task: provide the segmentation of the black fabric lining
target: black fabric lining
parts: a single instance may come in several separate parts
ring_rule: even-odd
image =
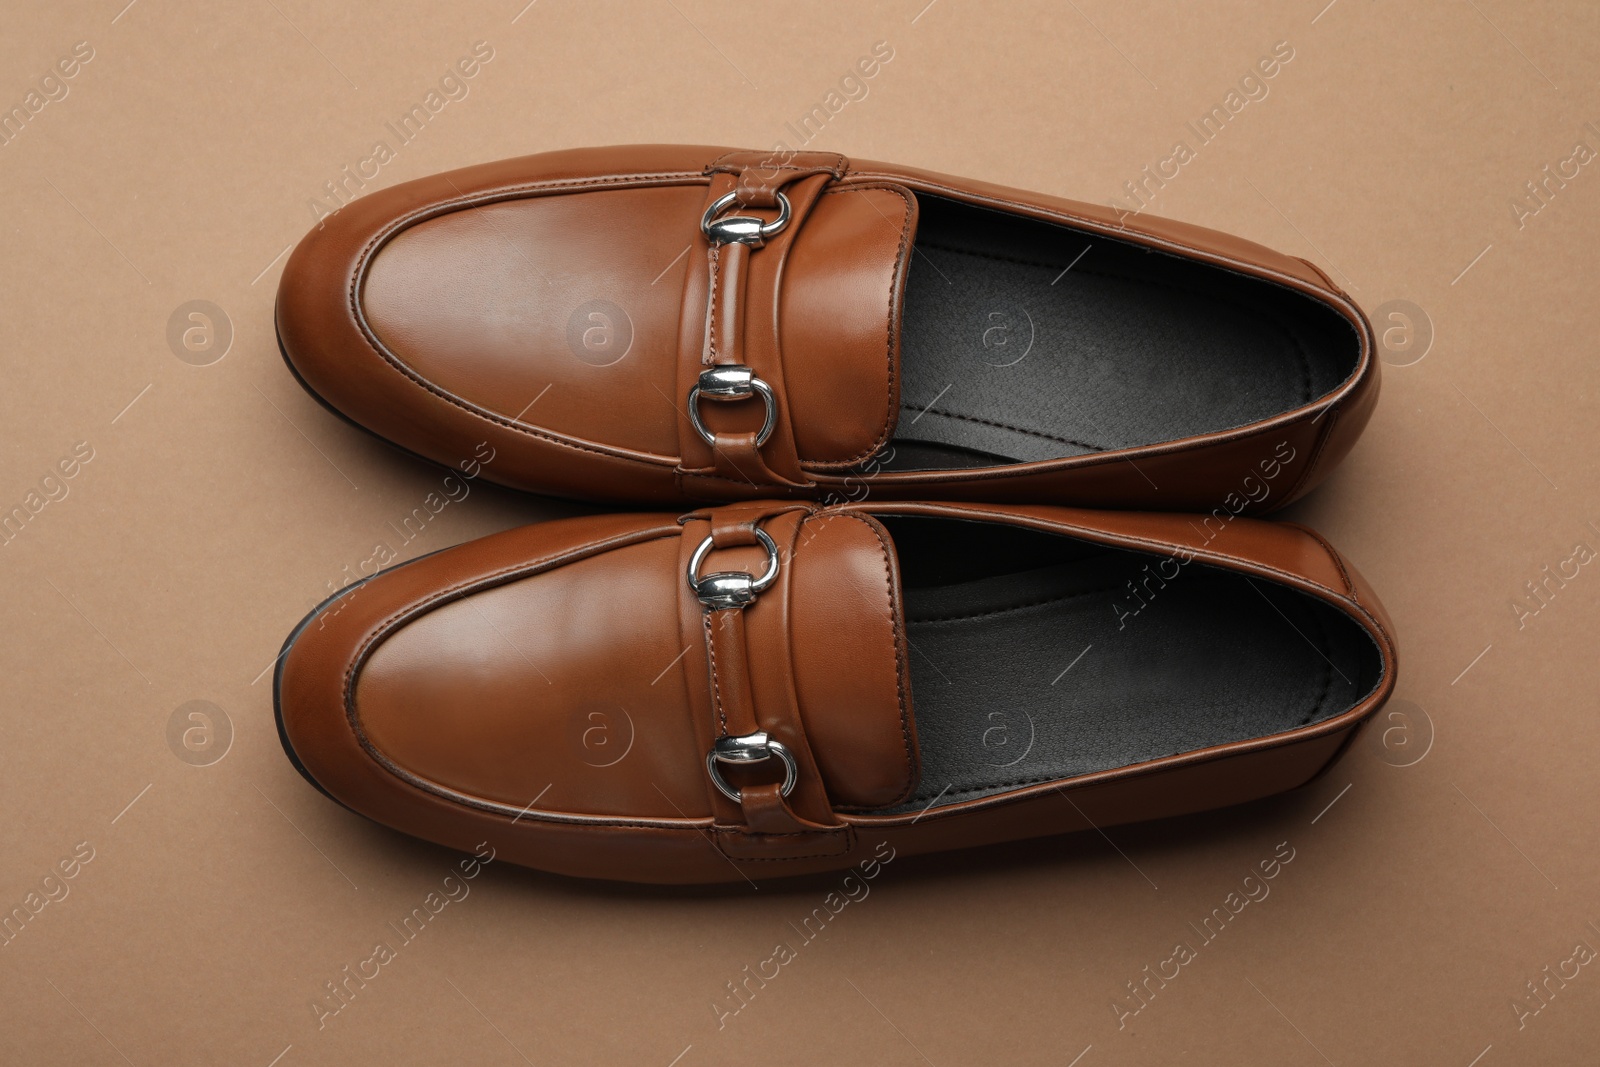
[[[1334,308],[1288,286],[1110,238],[923,195],[916,247],[907,281],[901,343],[901,417],[886,466],[895,470],[946,469],[1046,460],[1167,442],[1246,426],[1303,406],[1337,388],[1355,370],[1361,346],[1356,330]]]
[[[908,625],[925,625],[952,622],[960,622],[992,616],[1024,611],[1035,608],[1045,607],[1069,599],[1090,596],[1110,591],[1111,586],[1081,592],[1067,593],[1028,603],[1005,607],[959,614],[905,619]]]
[[[1268,737],[1330,718],[1353,706],[1377,684],[1382,670],[1377,648],[1360,624],[1324,602],[1266,579],[1137,552],[1106,550],[1050,534],[1010,530],[1000,542],[987,535],[994,524],[885,516],[901,562],[908,643],[918,653],[911,658],[912,707],[917,726],[922,772],[918,793],[895,811],[916,811],[941,798],[968,798],[1125,766],[1223,744]]]
[[[1017,426],[1011,424],[943,410],[933,407],[921,407],[905,401],[901,406],[902,410],[931,414],[944,417],[969,421],[1080,447],[1092,451],[1104,451],[1107,446],[1069,439],[1038,430]]]
[[[1324,707],[1332,691],[1335,670],[1331,660],[1324,651],[1322,669],[1322,685],[1318,696],[1314,701],[1311,709],[1297,725],[1302,726],[1312,723]],[[1320,639],[1315,647],[1320,651],[1331,647],[1327,628],[1316,613],[1308,610],[1304,616],[1310,627],[1316,630]]]
[[[1137,276],[1131,273],[1120,273],[1083,265],[1089,257],[1078,258],[1066,264],[1014,257],[925,241],[918,244],[919,248],[931,248],[955,254],[1040,268],[1065,273],[1069,268],[1079,273],[1125,282],[1155,286],[1190,296],[1204,297],[1228,305],[1241,314],[1253,316],[1275,327],[1300,358],[1303,375],[1300,404],[1308,403],[1312,398],[1312,369],[1309,349],[1301,338],[1296,335],[1282,316],[1270,314],[1260,307],[1221,297],[1198,288]],[[1058,274],[1052,281],[1053,286],[1059,278]]]

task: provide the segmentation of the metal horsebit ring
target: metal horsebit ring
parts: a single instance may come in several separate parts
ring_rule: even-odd
[[[798,776],[797,763],[787,747],[764,732],[759,731],[744,736],[724,736],[717,739],[706,759],[707,771],[713,783],[724,796],[736,803],[743,802],[740,791],[730,786],[722,776],[720,767],[723,763],[738,766],[754,764],[772,758],[778,758],[784,765],[784,779],[780,788],[780,795],[787,797],[795,786]]]
[[[744,572],[716,572],[701,578],[698,573],[701,565],[713,547],[713,539],[709,535],[699,544],[691,556],[687,570],[687,580],[690,588],[708,610],[741,609],[754,602],[758,594],[766,590],[776,578],[779,568],[779,554],[775,541],[763,530],[756,526],[752,532],[767,554],[767,566],[762,576],[756,577]]]
[[[772,389],[767,383],[755,375],[750,367],[740,364],[724,364],[705,369],[688,393],[687,412],[694,429],[708,446],[716,447],[715,435],[702,420],[699,410],[699,401],[703,398],[720,402],[740,401],[759,394],[765,406],[763,421],[754,441],[758,447],[765,444],[776,425],[777,404]]]
[[[765,406],[764,419],[755,441],[758,447],[765,444],[776,425],[776,401],[770,386],[755,375],[749,367],[740,363],[707,368],[688,393],[687,410],[693,427],[708,446],[716,447],[715,436],[701,418],[698,407],[701,398],[725,402],[744,400],[759,394]],[[706,210],[701,221],[701,229],[706,238],[714,244],[736,243],[758,248],[786,227],[791,218],[792,210],[789,198],[780,190],[775,193],[779,209],[777,217],[769,222],[755,216],[738,214],[721,215],[725,210],[736,203],[738,193],[735,189],[719,197]]]
[[[712,537],[708,536],[692,552],[686,575],[689,586],[707,610],[744,609],[775,581],[779,568],[779,554],[775,541],[757,526],[752,532],[767,554],[767,567],[759,577],[743,572],[717,572],[700,577],[700,567],[714,546]],[[781,796],[789,796],[798,779],[797,763],[787,747],[761,730],[747,735],[718,737],[706,758],[707,772],[718,791],[736,804],[742,801],[740,791],[730,786],[722,776],[721,765],[752,765],[775,757],[784,765],[784,777],[780,790]]]
[[[737,243],[759,247],[786,227],[791,217],[791,203],[782,190],[775,193],[779,208],[779,215],[769,222],[755,216],[736,214],[718,217],[725,210],[735,204],[738,195],[736,189],[721,196],[706,209],[701,221],[702,232],[709,241],[716,244]]]
[[[727,763],[736,766],[745,766],[776,757],[784,763],[784,784],[778,786],[779,796],[787,797],[800,777],[800,768],[796,765],[794,756],[782,741],[774,741],[760,728],[753,734],[745,734],[741,737],[717,737],[717,741],[706,754],[706,772],[719,792],[734,803],[742,803],[742,796],[722,775],[722,764]]]

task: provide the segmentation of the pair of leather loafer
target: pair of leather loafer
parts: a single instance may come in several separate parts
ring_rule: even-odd
[[[1302,785],[1330,764],[1394,689],[1393,628],[1361,576],[1311,530],[1249,518],[1303,495],[1352,447],[1378,392],[1371,329],[1359,310],[1314,266],[1223,234],[925,172],[821,154],[649,146],[561,152],[486,165],[405,184],[352,202],[306,237],[287,264],[276,311],[284,358],[305,387],[332,410],[412,453],[449,465],[488,455],[480,476],[520,489],[670,509],[561,520],[507,532],[404,564],[343,589],[291,634],[277,673],[281,738],[297,767],[337,802],[406,832],[565,874],[653,882],[711,882],[848,867],[872,859],[1101,826],[1237,803]]]

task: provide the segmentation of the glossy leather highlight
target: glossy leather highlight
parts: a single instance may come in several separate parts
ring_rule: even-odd
[[[1311,531],[1242,518],[1214,533],[1187,516],[949,503],[879,503],[834,507],[766,500],[689,513],[581,517],[512,530],[405,564],[350,589],[311,615],[282,657],[277,696],[285,745],[307,776],[344,805],[405,832],[464,848],[487,840],[514,862],[571,875],[651,882],[712,882],[849,867],[885,842],[900,852],[928,852],[1202,810],[1294,788],[1321,772],[1394,689],[1396,662],[1390,625],[1362,578]],[[779,577],[726,629],[686,580],[689,556],[711,537],[703,571],[761,572],[768,555],[751,531],[759,526],[779,547]],[[776,759],[725,770],[741,801],[722,795],[704,765],[717,738],[755,731],[780,741],[793,754],[799,780],[785,798]],[[1004,709],[1026,709],[1046,736],[1008,770],[985,732]],[[1128,674],[1113,655],[1065,670],[1084,635],[1137,652],[1148,670]],[[1196,690],[1184,648],[1204,640],[1225,693]],[[941,632],[917,653],[906,634],[932,619]],[[1136,611],[1123,583],[1145,589]]]
[[[1211,230],[902,167],[811,152],[784,159],[705,146],[633,146],[558,152],[477,166],[392,187],[350,203],[305,237],[285,268],[276,316],[284,355],[303,383],[332,409],[407,450],[452,465],[487,440],[502,458],[485,475],[515,488],[582,498],[675,504],[747,498],[858,499],[868,483],[874,499],[1046,500],[1092,506],[1256,513],[1280,507],[1314,487],[1353,445],[1377,400],[1372,328],[1352,301],[1311,264]],[[1052,404],[1030,377],[969,390],[956,413],[927,416],[934,441],[898,437],[935,398],[944,370],[980,341],[906,324],[908,277],[938,302],[938,242],[957,241],[957,253],[1028,262],[999,298],[1055,301],[1046,320],[1056,349],[1029,357],[1075,368],[1049,385],[1068,398],[1094,390],[1103,371],[1122,410],[1140,405],[1140,382],[1162,373],[1161,344],[1182,345],[1186,309],[1206,309],[1189,332],[1217,342],[1186,364],[1206,389],[1248,392],[1310,358],[1305,395],[1253,405],[1187,405],[1188,385],[1147,390],[1186,415],[1102,427],[1095,404]],[[1085,241],[1125,273],[1133,263],[1162,264],[1115,283],[1169,304],[1163,327],[1124,341],[1116,319],[1075,317],[1073,301],[1096,299],[1068,270]],[[770,441],[755,444],[760,404],[702,404],[718,443],[708,448],[686,419],[687,390],[706,366],[746,364],[775,392],[778,422]],[[731,191],[744,209],[770,219],[778,191],[793,203],[794,219],[762,247],[710,244],[699,227],[705,209]],[[1233,366],[1219,321],[1262,350]],[[991,455],[1008,432],[1014,440],[1064,443],[1018,456]],[[1241,486],[1272,462],[1284,471],[1266,495]],[[1244,425],[1196,423],[1197,412],[1252,411]],[[1252,376],[1280,334],[1282,373]],[[980,240],[984,212],[1003,223],[998,247]],[[989,300],[963,281],[967,318]],[[1088,424],[1053,425],[1069,406]],[[904,383],[920,375],[928,387],[902,397]]]

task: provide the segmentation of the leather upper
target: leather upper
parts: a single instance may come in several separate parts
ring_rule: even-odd
[[[540,397],[525,421],[564,439],[641,455],[661,464],[689,455],[682,465],[715,468],[709,449],[680,415],[681,399],[704,366],[717,362],[759,365],[766,380],[785,384],[779,432],[763,454],[798,478],[798,458],[772,459],[779,451],[821,466],[853,467],[880,447],[892,428],[896,372],[895,324],[913,208],[907,194],[871,186],[841,186],[824,196],[821,181],[812,181],[815,202],[793,195],[805,215],[751,257],[739,245],[700,252],[693,271],[687,251],[706,203],[732,188],[735,177],[719,173],[706,185],[611,188],[508,200],[432,217],[400,231],[374,256],[362,284],[361,310],[376,342],[417,377],[477,408],[515,416],[522,405]],[[743,413],[708,409],[707,422],[737,432]],[[571,249],[561,255],[529,259],[528,248]],[[785,352],[797,358],[792,368],[781,365]]]
[[[381,594],[397,608],[340,657],[348,659],[342,697],[346,722],[368,757],[407,782],[493,810],[515,813],[539,793],[541,810],[576,816],[664,819],[722,814],[702,764],[714,737],[763,729],[783,742],[800,762],[801,786],[793,805],[827,821],[833,809],[881,809],[906,799],[918,778],[894,556],[881,527],[868,516],[838,513],[816,516],[810,506],[768,504],[755,509],[733,507],[672,520],[615,520],[609,535],[579,543],[544,535],[499,541],[502,552],[515,542],[555,541],[519,567],[436,586],[438,564],[402,571],[356,589],[317,626],[308,643],[356,619]],[[712,542],[701,573],[746,569],[759,574],[770,562],[751,532],[758,523],[778,547],[777,580],[746,611],[705,612],[685,579],[691,553],[704,541]],[[594,521],[552,530],[594,537]]]
[[[499,457],[484,475],[510,486],[571,496],[666,502],[772,497],[855,499],[869,480],[875,498],[1052,499],[1098,505],[1250,511],[1283,504],[1309,489],[1352,445],[1375,402],[1377,381],[1370,326],[1347,298],[1310,264],[1223,234],[1144,216],[1124,221],[1109,209],[827,153],[770,154],[696,146],[632,146],[557,152],[478,166],[399,185],[354,201],[307,235],[290,259],[279,291],[278,328],[287,360],[315,395],[363,426],[427,458],[454,465],[487,440]],[[1064,225],[1220,266],[1310,295],[1347,319],[1361,348],[1356,372],[1335,391],[1262,423],[1158,445],[994,467],[920,471],[877,469],[899,414],[901,316],[921,196],[933,195]],[[758,442],[766,406],[758,395],[730,402],[705,395],[695,404],[711,442],[691,424],[688,396],[706,370],[746,366],[773,391],[771,436]],[[1238,482],[1273,455],[1289,455],[1286,488],[1264,505],[1238,493]],[[774,232],[756,245],[709,239],[706,218],[752,217]]]
[[[1071,789],[1084,817],[1101,824],[1228,803],[1302,783],[1325,765],[1393,689],[1391,625],[1359,576],[1310,531],[1238,519],[1214,542],[1182,516],[993,505],[891,503],[834,507],[764,500],[685,514],[633,514],[574,518],[514,530],[413,561],[349,588],[309,618],[282,658],[277,693],[285,742],[308,775],[339,802],[410,833],[459,846],[488,839],[515,861],[566,873],[650,881],[708,881],[842,866],[885,839],[914,852],[1077,828],[1058,790]],[[1093,543],[1197,560],[1304,592],[1355,620],[1378,646],[1385,664],[1379,684],[1352,709],[1278,736],[1250,740],[909,813],[902,807],[919,785],[919,749],[897,554],[879,516],[932,516],[1045,531]],[[734,798],[717,789],[706,758],[726,739],[759,735],[793,756],[796,782],[786,795],[778,759],[717,765]],[[696,576],[775,573],[772,582],[742,608],[709,604],[688,578],[691,561],[704,546]]]

